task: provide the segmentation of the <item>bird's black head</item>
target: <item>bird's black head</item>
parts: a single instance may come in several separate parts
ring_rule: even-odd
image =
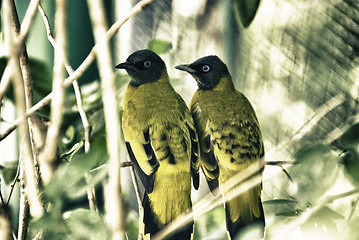
[[[194,77],[197,82],[199,89],[206,90],[213,89],[219,82],[222,77],[229,74],[228,68],[218,56],[213,55],[211,56],[207,56],[199,59],[192,63],[188,65],[180,65],[176,66],[177,69],[185,71],[189,73]]]
[[[155,53],[150,50],[144,49],[146,50],[140,50],[136,51],[129,56],[126,61],[117,65],[116,68],[121,69],[125,69],[131,78],[130,84],[134,86],[138,86],[145,83],[149,83],[156,82],[160,78],[162,74],[165,69],[165,64],[163,60]]]

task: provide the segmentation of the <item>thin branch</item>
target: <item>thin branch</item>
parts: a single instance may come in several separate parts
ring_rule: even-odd
[[[56,159],[57,148],[57,144],[60,132],[60,127],[61,127],[64,108],[65,94],[65,89],[63,83],[65,76],[65,71],[64,64],[65,66],[66,38],[66,0],[57,0],[56,3],[55,22],[56,36],[56,43],[54,64],[53,73],[54,73],[52,89],[53,97],[51,101],[51,108],[50,117],[51,121],[47,132],[45,144],[43,149],[39,157],[41,176],[44,182],[48,183],[52,177],[54,169],[54,163]]]
[[[88,184],[87,193],[88,200],[89,202],[89,206],[90,210],[94,211],[98,213],[98,210],[96,197],[95,193],[94,186],[91,182],[90,180],[91,176],[89,173],[86,173],[85,176],[86,183]]]
[[[138,203],[139,208],[139,212],[140,214],[143,208],[142,201],[139,190],[138,183],[135,173],[133,166],[130,167],[131,176],[133,183],[136,195],[136,196]]]
[[[120,155],[120,138],[121,130],[119,116],[119,109],[118,102],[116,98],[115,83],[115,79],[113,69],[113,65],[111,60],[110,47],[106,35],[106,23],[103,6],[101,0],[88,0],[88,4],[93,27],[94,37],[98,47],[96,53],[98,60],[97,62],[101,80],[102,95],[104,112],[106,127],[106,134],[107,150],[109,155],[108,172],[108,183],[106,189],[105,201],[106,215],[106,220],[112,235],[112,239],[125,239],[125,223],[121,191],[121,178],[120,174],[121,168],[119,163]]]
[[[0,191],[0,198],[1,204],[5,204],[4,199],[2,195],[1,189]],[[1,180],[0,182],[1,184]]]
[[[78,110],[84,127],[85,137],[85,142],[84,146],[86,154],[89,151],[90,147],[90,134],[91,128],[87,117],[84,108],[83,109],[82,97],[79,85],[77,79],[75,79],[72,83],[74,89]],[[41,4],[38,4],[38,9],[42,17],[47,33],[47,37],[49,41],[52,45],[55,50],[57,47],[55,40],[53,36],[50,24],[47,16]],[[74,71],[70,65],[67,59],[65,57],[65,67],[69,75],[73,74]]]
[[[19,178],[20,174],[20,163],[19,163],[17,168],[17,172],[15,177],[11,185],[10,186],[10,190],[6,204],[9,204],[13,191]]]
[[[143,210],[143,205],[140,194],[139,190],[138,183],[133,166],[130,167],[131,176],[134,187],[137,200],[138,204],[139,217],[140,215],[141,217],[141,213]],[[142,240],[143,238],[143,234],[139,230],[138,240]]]
[[[17,238],[20,240],[24,240],[26,239],[29,221],[30,214],[29,209],[29,204],[27,200],[26,194],[25,181],[24,174],[25,174],[23,165],[21,162],[22,160],[20,159],[20,164],[19,162],[20,170],[20,181],[19,185],[20,189],[19,213],[19,221]]]
[[[21,153],[23,160],[27,190],[26,195],[27,193],[31,209],[31,213],[34,217],[38,217],[42,215],[44,211],[39,197],[39,191],[35,175],[34,163],[29,136],[29,130],[28,121],[24,117],[26,110],[26,108],[23,77],[20,71],[20,66],[19,55],[20,51],[24,51],[24,49],[15,48],[15,39],[17,30],[16,25],[17,16],[14,1],[4,1],[3,7],[4,19],[4,28],[5,34],[8,38],[10,54],[8,67],[9,67],[11,71],[10,77],[14,82],[14,86],[17,110],[18,110],[18,114],[22,120],[19,123],[20,130],[19,131],[20,139],[22,139],[21,149]]]
[[[22,23],[21,28],[19,28],[19,35],[17,36],[16,47],[21,47],[24,43],[27,37],[34,18],[36,13],[37,7],[40,1],[41,0],[31,0],[31,1],[28,7],[23,20]]]
[[[16,119],[4,132],[0,134],[0,141],[9,135],[13,130],[17,128],[17,127],[24,118],[27,118],[32,115],[37,111],[46,106],[51,100],[53,92],[52,92],[46,96],[35,105],[31,108],[22,116]],[[128,13],[124,18],[119,20],[113,24],[106,34],[106,41],[109,41],[114,35],[122,26],[125,23],[131,18],[140,12],[141,12],[144,7],[154,0],[142,0],[135,5]],[[76,70],[64,81],[64,86],[67,87],[76,79],[77,79],[81,76],[94,60],[95,58],[96,49],[98,48],[99,43],[97,43],[92,49],[90,53]]]
[[[289,165],[296,164],[296,162],[294,161],[267,161],[266,160],[265,165],[274,166],[278,166],[280,167],[284,165]]]

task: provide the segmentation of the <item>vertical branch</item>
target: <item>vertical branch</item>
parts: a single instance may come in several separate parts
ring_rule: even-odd
[[[8,66],[9,70],[9,76],[14,83],[15,94],[17,111],[19,116],[22,120],[19,125],[19,131],[20,139],[22,139],[21,150],[21,154],[23,158],[23,165],[25,173],[26,191],[31,209],[31,214],[35,217],[40,217],[43,213],[43,208],[39,196],[39,191],[35,175],[34,163],[29,136],[29,128],[27,120],[23,117],[26,113],[26,101],[24,91],[24,86],[23,77],[20,70],[19,52],[21,51],[21,56],[25,50],[24,48],[19,49],[15,42],[16,35],[18,31],[18,20],[14,2],[13,0],[7,0],[3,2],[4,16],[4,30],[5,34],[8,38],[8,47],[10,54]]]
[[[87,191],[87,195],[89,203],[89,206],[90,210],[97,212],[98,212],[97,202],[95,192],[94,186],[91,182],[91,176],[88,172],[86,175],[85,173],[85,178],[86,182],[88,185]]]
[[[65,88],[63,84],[65,77],[65,68],[66,34],[66,0],[56,0],[55,24],[56,34],[56,43],[54,65],[53,72],[54,76],[53,78],[51,108],[50,118],[51,120],[47,133],[46,140],[43,150],[39,156],[39,160],[42,178],[46,184],[48,183],[52,176],[54,169],[54,164],[56,159],[57,149],[57,144],[63,115],[63,111]]]
[[[81,93],[78,83],[76,78],[72,83],[74,90],[76,98],[79,113],[84,127],[85,137],[85,152],[88,152],[90,148],[90,132],[91,128],[84,109],[83,107]],[[47,37],[49,41],[56,50],[57,46],[51,30],[50,24],[48,20],[47,16],[44,10],[41,5],[40,3],[38,6],[38,10],[39,10],[43,19],[43,21],[45,25],[47,33]],[[65,67],[69,75],[72,75],[74,71],[68,62],[66,58],[65,59]]]
[[[23,164],[23,159],[20,159],[20,165],[21,163],[20,172],[20,193],[19,214],[19,221],[18,234],[17,236],[18,240],[25,240],[27,235],[27,231],[29,220],[29,213],[30,215],[29,208],[29,204],[26,197],[26,190],[25,186],[24,177],[23,177],[25,173],[23,169],[24,169]]]
[[[138,184],[135,173],[133,166],[130,166],[131,177],[132,179],[135,191],[138,204],[139,217],[140,216],[143,211],[143,205],[140,194]],[[143,234],[139,230],[138,240],[142,240],[143,238]]]
[[[109,159],[108,170],[109,178],[105,196],[106,218],[112,233],[112,239],[125,239],[124,234],[124,219],[123,214],[121,193],[120,174],[120,136],[119,111],[116,96],[114,80],[115,80],[112,66],[109,44],[106,35],[106,26],[103,6],[101,0],[88,0],[88,2],[95,40],[97,44],[97,49],[96,53],[98,58],[98,64],[101,82],[104,110],[107,138],[107,148],[109,155]]]

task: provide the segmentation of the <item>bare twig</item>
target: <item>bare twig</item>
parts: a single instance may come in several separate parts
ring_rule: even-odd
[[[135,173],[133,166],[130,167],[131,175],[131,176],[133,183],[136,195],[136,196],[138,203],[139,209],[139,213],[141,212],[143,208],[142,201],[139,190],[138,183]]]
[[[94,186],[91,182],[90,177],[91,177],[89,173],[86,173],[85,176],[86,183],[88,184],[87,193],[88,200],[89,202],[89,206],[90,210],[97,212],[98,212],[98,210],[96,198],[94,187]]]
[[[280,167],[284,165],[289,165],[296,164],[296,162],[294,161],[267,161],[266,160],[265,165],[274,166],[278,166]]]
[[[141,214],[143,210],[143,206],[139,190],[138,183],[133,166],[130,167],[131,176],[135,191],[138,204],[139,217]],[[143,238],[143,234],[139,230],[138,240],[142,240]]]
[[[16,22],[17,16],[14,1],[4,1],[3,9],[4,11],[4,23],[5,35],[8,36],[10,54],[8,66],[11,70],[9,76],[14,82],[15,95],[18,114],[22,120],[19,122],[20,132],[19,130],[20,137],[23,141],[21,145],[21,153],[23,160],[23,164],[25,172],[25,177],[27,189],[26,193],[28,197],[31,208],[31,214],[35,217],[40,217],[43,213],[43,208],[39,196],[39,191],[36,179],[32,151],[29,136],[29,128],[27,120],[23,117],[26,111],[26,101],[24,91],[24,86],[23,77],[20,71],[20,66],[19,55],[20,51],[24,51],[24,49],[14,48],[16,47],[14,39],[16,38],[17,28],[18,27]],[[12,25],[13,31],[11,28]]]
[[[5,204],[4,199],[2,195],[2,192],[0,190],[0,199],[1,203],[0,204]]]
[[[10,186],[10,190],[6,204],[9,204],[13,191],[19,178],[20,174],[20,163],[19,163],[17,168],[17,172],[15,177],[11,185]]]
[[[125,223],[122,204],[120,169],[120,138],[121,130],[118,111],[119,112],[118,102],[116,98],[114,76],[109,45],[106,36],[106,26],[104,10],[101,0],[88,0],[89,9],[93,27],[94,37],[98,47],[96,53],[98,60],[97,62],[101,80],[102,95],[104,112],[106,127],[106,134],[107,150],[109,155],[108,172],[108,183],[106,189],[105,201],[106,213],[106,220],[112,235],[112,239],[125,239]]]
[[[56,3],[55,22],[56,36],[56,43],[54,65],[53,73],[54,73],[52,89],[53,97],[51,101],[51,108],[50,117],[51,121],[47,132],[45,144],[43,149],[39,157],[41,176],[44,182],[48,183],[52,177],[54,166],[54,162],[56,159],[58,136],[59,137],[62,120],[64,106],[64,99],[65,89],[63,83],[65,76],[65,71],[64,64],[65,66],[66,38],[66,0],[57,0]]]
[[[122,26],[126,22],[131,18],[141,11],[147,5],[154,0],[142,0],[135,5],[128,13],[123,19],[119,19],[116,23],[113,24],[106,34],[106,40],[109,41],[113,36]],[[21,116],[12,123],[4,132],[0,134],[0,141],[9,135],[20,123],[24,118],[27,118],[32,115],[37,111],[47,105],[51,100],[52,96],[52,92],[46,96],[35,105],[27,111],[25,115]],[[79,78],[95,59],[95,53],[99,43],[97,43],[92,49],[90,53],[76,70],[65,80],[64,85],[67,88],[75,79]]]
[[[72,83],[74,90],[76,98],[78,110],[84,127],[85,137],[85,144],[84,146],[86,154],[89,151],[90,147],[90,130],[91,130],[89,122],[83,107],[81,91],[80,90],[77,79],[75,79]],[[50,24],[47,16],[44,10],[41,5],[42,4],[38,4],[38,9],[41,14],[47,33],[47,37],[49,41],[56,50],[57,46],[54,38],[52,32]],[[74,71],[70,65],[67,59],[65,57],[65,67],[69,75],[73,74]]]
[[[28,34],[30,28],[33,21],[34,17],[36,13],[37,5],[39,4],[40,0],[31,0],[31,1],[27,10],[21,26],[21,29],[19,28],[20,33],[19,34],[17,37],[17,43],[16,41],[17,47],[21,47],[24,43]]]
[[[22,160],[20,159],[20,164],[19,162],[20,168],[20,185],[19,183],[20,188],[20,192],[19,213],[19,224],[17,238],[20,240],[24,240],[26,239],[29,221],[29,214],[30,216],[29,208],[29,204],[27,200],[26,193],[26,191],[24,179],[24,174],[25,174],[23,165],[21,162]]]

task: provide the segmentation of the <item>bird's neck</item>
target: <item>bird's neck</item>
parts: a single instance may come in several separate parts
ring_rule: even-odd
[[[227,90],[225,91],[231,90],[235,90],[235,88],[232,79],[230,75],[226,75],[222,77],[219,82],[213,89],[215,91],[220,91]]]

